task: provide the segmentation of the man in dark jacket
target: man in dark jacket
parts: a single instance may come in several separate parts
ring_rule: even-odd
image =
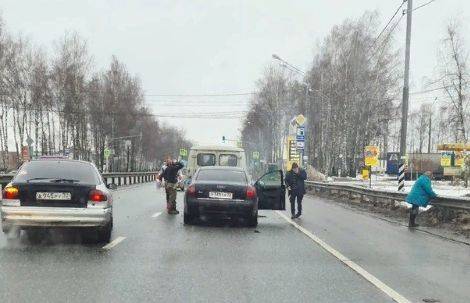
[[[158,178],[160,181],[165,180],[165,187],[167,203],[167,210],[169,214],[179,214],[179,212],[176,208],[176,188],[178,181],[177,179],[178,175],[178,171],[183,168],[184,165],[180,162],[174,161],[169,158],[166,162],[166,168],[165,166],[160,174],[159,174]]]
[[[305,185],[304,181],[307,179],[307,175],[305,171],[299,167],[297,163],[294,162],[292,165],[292,169],[286,174],[286,184],[288,188],[289,198],[290,196],[291,210],[292,219],[300,217],[302,213],[302,200],[305,193]],[[295,215],[295,202],[297,198],[298,211]]]

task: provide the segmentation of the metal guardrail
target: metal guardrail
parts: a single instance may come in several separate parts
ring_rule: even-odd
[[[306,187],[311,190],[313,190],[317,193],[327,193],[334,196],[345,197],[349,199],[359,199],[362,201],[368,200],[369,201],[376,201],[379,199],[383,201],[390,201],[391,203],[395,201],[405,201],[406,193],[387,191],[367,188],[351,185],[342,185],[331,183],[322,182],[306,181]],[[439,207],[470,211],[470,198],[460,198],[443,196],[439,196],[438,198],[431,200],[430,204]]]
[[[106,184],[114,184],[118,186],[135,184],[151,182],[155,181],[158,174],[158,172],[114,172],[112,173],[102,173],[103,179]]]
[[[109,173],[103,173],[101,174],[106,184],[114,184],[118,186],[137,184],[142,183],[151,182],[155,181],[157,176],[158,172],[113,172]],[[14,176],[14,174],[4,174],[0,176],[0,184],[2,187],[9,183]]]

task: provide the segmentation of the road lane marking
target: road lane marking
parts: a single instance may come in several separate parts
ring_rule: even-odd
[[[109,250],[111,249],[121,242],[127,238],[125,237],[120,236],[118,237],[111,242],[106,245],[101,248],[105,250]]]
[[[387,295],[391,298],[396,302],[401,303],[411,303],[411,301],[407,299],[391,288],[376,277],[368,272],[363,268],[345,256],[318,237],[309,231],[292,220],[290,218],[280,211],[276,211],[278,215],[285,219],[285,220],[312,240],[343,263],[376,287]]]
[[[152,218],[155,218],[162,214],[162,212],[158,212],[154,214],[153,213]]]

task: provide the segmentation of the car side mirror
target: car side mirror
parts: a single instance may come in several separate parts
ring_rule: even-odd
[[[115,190],[117,189],[117,185],[113,183],[109,183],[111,184],[106,184],[106,186],[108,189]]]

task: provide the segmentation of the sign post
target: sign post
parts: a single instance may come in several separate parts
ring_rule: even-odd
[[[379,163],[378,157],[379,155],[379,148],[376,146],[367,146],[366,145],[364,154],[365,162],[364,160],[365,166],[369,167],[369,187],[371,187],[371,183],[372,169],[373,166],[377,166]]]
[[[299,152],[301,155],[301,159],[299,160],[300,164],[305,167],[306,161],[304,160],[306,145],[305,143],[306,139],[305,133],[305,129],[306,117],[301,114],[294,118],[295,123],[297,127],[296,130],[296,147]]]

